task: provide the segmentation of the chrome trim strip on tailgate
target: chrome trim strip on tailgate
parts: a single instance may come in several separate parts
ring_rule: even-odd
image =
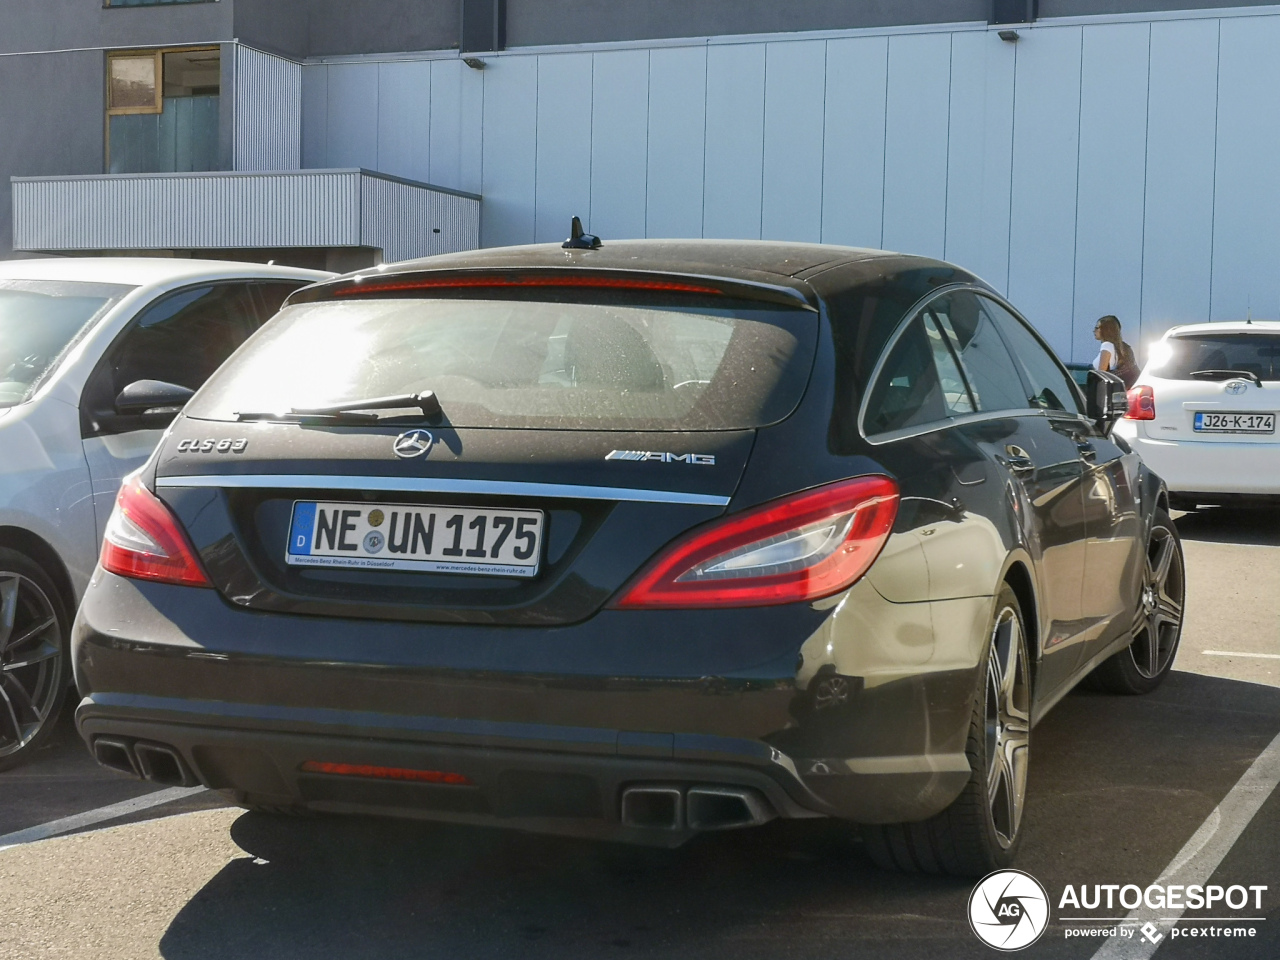
[[[184,488],[259,488],[378,491],[397,492],[474,494],[647,502],[715,506],[727,506],[730,497],[669,491],[548,483],[439,478],[413,478],[319,475],[232,474],[157,477],[157,487]]]

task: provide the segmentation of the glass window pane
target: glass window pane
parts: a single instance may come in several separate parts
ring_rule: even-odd
[[[964,377],[946,340],[938,319],[931,310],[926,310],[924,316],[926,332],[939,378],[944,404],[949,415],[955,416],[975,412]]]
[[[933,348],[922,319],[918,316],[896,341],[869,398],[864,423],[865,434],[872,435],[947,419],[947,410],[934,359]]]
[[[187,413],[196,418],[233,419],[236,411],[276,411],[431,390],[438,395],[452,426],[542,429],[695,430],[745,429],[779,421],[796,407],[809,380],[817,334],[816,318],[804,311],[756,306],[649,304],[642,302],[573,303],[520,300],[389,299],[304,303],[286,307],[263,331],[255,346],[223,368]]]
[[[1025,403],[1032,407],[1083,414],[1082,399],[1073,381],[1053,355],[1020,319],[992,300],[981,298],[982,307],[1000,331],[1010,348],[1015,362],[1029,388],[1029,395]]]
[[[90,326],[131,288],[124,285],[61,281],[1,280],[0,285],[0,408],[20,403],[29,398]]]
[[[1012,358],[990,319],[981,309],[977,296],[968,292],[958,292],[935,301],[928,310],[947,336],[958,358],[979,411],[994,411],[1026,407],[1027,401],[1023,394],[1022,384]]]
[[[151,54],[135,56],[112,56],[109,60],[109,107],[114,110],[123,109],[156,109],[157,95],[156,57]]]
[[[1263,380],[1280,380],[1280,336],[1248,333],[1173,336],[1167,340],[1167,357],[1151,363],[1148,369],[1157,376],[1168,379],[1190,379],[1193,372],[1207,370],[1229,370],[1253,373]]]

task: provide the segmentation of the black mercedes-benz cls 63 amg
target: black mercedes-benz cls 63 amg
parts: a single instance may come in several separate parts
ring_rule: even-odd
[[[885,866],[972,875],[1010,863],[1020,843],[1034,724],[1082,678],[1119,693],[1142,693],[1161,683],[1177,650],[1184,598],[1183,560],[1163,485],[1110,430],[1124,408],[1120,382],[1095,373],[1082,392],[1032,327],[986,283],[952,264],[878,251],[784,243],[685,241],[586,242],[485,250],[375,268],[302,289],[194,395],[149,462],[122,487],[96,572],[72,631],[80,731],[100,763],[166,784],[204,784],[255,810],[378,813],[673,846],[697,834],[787,818],[833,817],[859,824],[871,857]]]

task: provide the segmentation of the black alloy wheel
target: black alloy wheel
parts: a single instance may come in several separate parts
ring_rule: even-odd
[[[1131,644],[1097,667],[1091,678],[1093,686],[1105,691],[1122,694],[1145,694],[1159,686],[1171,668],[1179,645],[1184,615],[1185,595],[1185,565],[1180,539],[1172,521],[1164,511],[1157,511],[1147,543],[1142,585],[1134,621]]]
[[[982,687],[977,697],[966,750],[972,774],[963,792],[944,812],[922,822],[862,827],[867,852],[878,865],[888,869],[978,877],[1011,864],[1021,841],[1029,759],[1031,702],[1030,663],[1023,620],[1018,600],[1007,583],[1000,590],[990,628]]]
[[[54,727],[66,690],[66,618],[56,590],[43,570],[24,555],[0,547],[0,771],[22,763],[48,737]]]

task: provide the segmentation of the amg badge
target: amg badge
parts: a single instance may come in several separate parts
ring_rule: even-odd
[[[605,457],[606,460],[641,461],[650,461],[667,463],[682,462],[690,464],[709,465],[715,465],[715,455],[689,453],[679,454],[668,452],[620,450],[614,450]]]

